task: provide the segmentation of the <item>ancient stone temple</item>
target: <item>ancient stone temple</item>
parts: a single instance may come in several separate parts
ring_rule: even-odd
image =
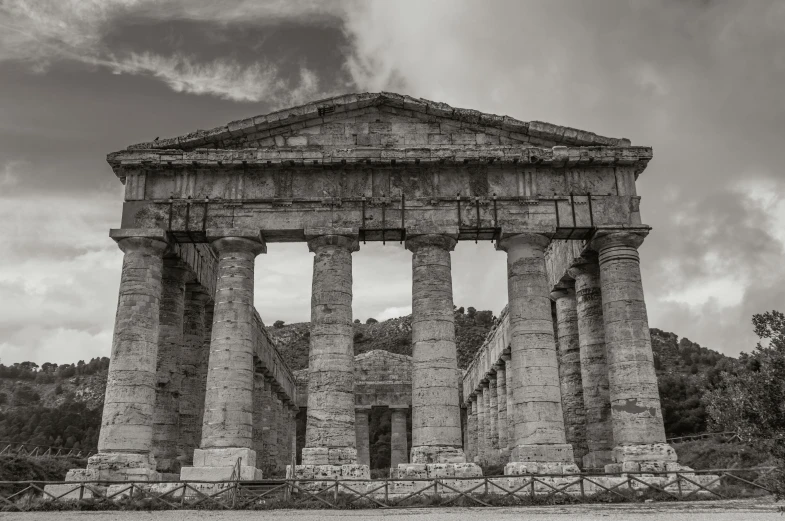
[[[631,146],[630,141],[535,121],[527,122],[390,93],[345,95],[234,122],[216,129],[134,145],[108,156],[108,163],[126,187],[121,226],[110,234],[125,253],[99,449],[81,478],[155,478],[164,473],[191,479],[259,478],[265,461],[292,455],[293,411],[298,403],[294,378],[267,337],[254,305],[254,269],[265,269],[264,253],[272,242],[301,242],[303,255],[313,254],[310,351],[307,384],[307,423],[301,464],[290,467],[290,477],[368,477],[367,455],[356,443],[365,417],[356,400],[352,320],[352,258],[367,241],[402,241],[412,256],[411,448],[399,465],[400,477],[480,475],[474,460],[505,458],[508,474],[575,469],[576,456],[597,465],[673,461],[673,451],[665,444],[640,280],[637,250],[650,228],[641,223],[635,181],[653,155],[650,148]],[[462,381],[469,421],[463,437],[454,327],[451,254],[458,241],[495,241],[508,275],[509,311]],[[552,316],[552,298],[557,301],[557,334]]]

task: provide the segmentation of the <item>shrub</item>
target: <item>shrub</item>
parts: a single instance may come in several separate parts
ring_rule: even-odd
[[[373,318],[369,318],[366,320],[366,324],[373,324],[378,323],[378,320],[377,320]]]
[[[285,322],[282,320],[278,320],[274,322],[273,327],[276,328],[281,328],[284,326]]]

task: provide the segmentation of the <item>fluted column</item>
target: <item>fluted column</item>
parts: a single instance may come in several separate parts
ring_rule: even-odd
[[[355,412],[355,428],[356,436],[357,462],[362,465],[370,465],[370,440],[369,433],[370,429],[369,422],[369,414],[372,407],[356,407]]]
[[[497,379],[496,374],[490,374],[488,388],[489,390],[488,413],[489,432],[489,462],[496,464],[498,461],[499,443],[498,428],[499,423],[498,412],[498,400]]]
[[[180,357],[181,389],[179,400],[179,434],[177,457],[187,464],[191,464],[194,450],[199,447],[201,436],[202,411],[205,390],[201,376],[202,366],[206,367],[209,354],[209,345],[204,344],[205,328],[205,308],[210,299],[206,290],[196,282],[186,286],[183,328],[183,342],[182,353]]]
[[[561,288],[551,293],[551,297],[555,302],[557,322],[557,340],[559,359],[559,370],[566,439],[568,443],[572,445],[576,464],[582,464],[583,456],[587,453],[585,415],[581,374],[580,351],[575,292],[573,288]]]
[[[87,472],[92,479],[157,479],[155,459],[152,454],[153,414],[155,403],[156,375],[159,323],[159,312],[162,281],[163,255],[167,245],[163,238],[137,237],[120,237],[116,239],[124,255],[113,339],[98,446],[99,453],[89,459]]]
[[[510,355],[506,354],[502,354],[501,359],[504,363],[505,367],[505,376],[506,382],[505,386],[506,396],[506,405],[507,409],[506,413],[507,423],[507,443],[505,456],[508,462],[515,443],[514,429],[515,421],[514,417],[516,410],[513,404],[513,372]]]
[[[391,407],[391,459],[390,464],[391,468],[397,468],[399,464],[403,464],[408,463],[408,456],[407,421],[408,407]]]
[[[550,241],[547,237],[537,234],[523,233],[500,240],[499,248],[507,252],[508,288],[512,370],[514,374],[513,384],[514,430],[515,445],[506,472],[512,475],[534,469],[538,472],[556,472],[575,469],[572,447],[566,441],[559,380],[557,356],[545,263],[544,251]]]
[[[254,372],[254,379],[253,404],[253,442],[252,447],[257,455],[257,466],[264,471],[269,468],[267,450],[268,436],[267,432],[269,429],[269,414],[267,410],[269,407],[269,400],[266,395],[265,388],[265,376],[259,372]]]
[[[608,366],[609,386],[614,438],[614,459],[618,463],[629,461],[676,461],[675,451],[665,443],[665,435],[642,282],[637,248],[642,244],[645,234],[626,232],[606,232],[598,234],[591,244],[598,251]]]
[[[494,367],[496,371],[497,403],[497,427],[498,449],[500,461],[506,462],[509,456],[508,445],[507,397],[506,382],[506,367],[504,361],[499,361]]]
[[[477,393],[477,398],[476,402],[477,410],[477,445],[475,462],[480,463],[485,463],[487,450],[487,436],[488,426],[486,412],[487,414],[486,402],[488,395],[487,386],[481,385],[481,387]]]
[[[406,248],[412,251],[412,332],[413,354],[412,385],[412,440],[411,463],[464,463],[465,457],[462,448],[453,304],[450,253],[455,246],[457,240],[445,235],[420,235],[406,241]]]
[[[470,396],[469,399],[466,410],[467,414],[466,421],[466,428],[468,432],[466,446],[467,446],[466,459],[473,462],[477,455],[477,396]]]
[[[158,471],[164,473],[172,473],[179,472],[180,463],[177,459],[177,454],[179,435],[179,413],[182,375],[181,368],[183,337],[185,286],[189,273],[187,268],[178,258],[164,258],[162,277],[162,289],[159,313],[156,402],[153,418],[153,449]]]
[[[576,306],[580,345],[581,372],[586,423],[586,435],[588,452],[583,459],[583,468],[601,468],[612,462],[613,432],[608,377],[608,372],[602,304],[602,296],[598,264],[595,258],[592,262],[576,265],[568,270],[569,275],[575,280]]]
[[[245,236],[221,236],[211,242],[218,254],[217,281],[202,430],[201,448],[194,451],[194,467],[183,467],[181,479],[202,479],[207,471],[213,476],[231,475],[239,459],[241,468],[241,479],[259,479],[262,473],[257,468],[257,455],[253,448],[253,418],[254,364],[253,360],[254,312],[254,263],[257,255],[266,251],[265,243]],[[220,470],[201,470],[206,467]]]
[[[492,420],[490,379],[489,378],[483,389],[484,430],[483,428],[484,438],[482,442],[483,446],[483,460],[486,464],[493,463],[493,446],[492,439],[493,435]]]
[[[305,447],[302,452],[302,465],[337,465],[357,463],[357,452],[355,442],[355,416],[352,306],[352,253],[359,249],[357,239],[349,237],[336,235],[323,235],[308,241],[310,251],[315,252],[311,308],[311,333],[310,340],[307,423]]]

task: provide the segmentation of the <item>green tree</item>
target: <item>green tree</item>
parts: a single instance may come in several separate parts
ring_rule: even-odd
[[[720,430],[735,430],[741,438],[773,456],[778,462],[776,491],[779,498],[785,497],[785,315],[777,310],[752,316],[754,331],[760,340],[752,354],[740,356],[743,366],[735,373],[722,372],[716,389],[708,392],[704,397],[711,427]]]

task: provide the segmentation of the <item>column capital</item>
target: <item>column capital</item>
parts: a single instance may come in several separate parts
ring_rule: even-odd
[[[591,259],[587,259],[586,262],[580,262],[574,264],[566,270],[567,274],[574,280],[583,275],[592,275],[599,276],[599,266],[598,261],[595,257]]]
[[[109,236],[117,243],[119,248],[125,253],[136,251],[162,257],[166,251],[169,245],[169,237],[167,231],[160,229],[111,229]]]
[[[506,365],[502,359],[501,359],[492,365],[495,371],[505,371],[506,369],[505,365]],[[493,376],[496,377],[496,375]]]
[[[560,288],[556,288],[550,293],[550,297],[554,302],[562,298],[575,298],[575,291],[573,287],[564,287]]]
[[[359,242],[357,236],[328,234],[324,235],[315,236],[307,240],[309,251],[316,253],[317,251],[327,247],[334,247],[346,249],[351,252],[355,252],[359,250]]]
[[[208,230],[207,236],[212,246],[217,249],[219,253],[234,252],[240,251],[247,252],[258,255],[267,251],[266,244],[259,233],[244,232],[241,230]]]
[[[505,362],[505,365],[509,363],[511,360],[511,355],[506,353],[503,353],[499,358]]]
[[[414,252],[422,247],[429,246],[434,246],[446,251],[453,251],[457,243],[457,239],[449,235],[441,234],[424,234],[405,239],[405,246],[407,250]]]
[[[355,412],[358,413],[365,413],[367,414],[371,412],[372,408],[372,406],[362,405],[355,405]]]
[[[510,254],[520,249],[525,248],[533,250],[537,250],[542,254],[551,242],[551,239],[546,235],[526,232],[508,236],[498,241],[496,248],[502,250]]]
[[[625,247],[637,249],[643,242],[645,238],[649,233],[649,229],[637,229],[633,230],[599,230],[591,240],[591,248],[599,252],[610,247]]]

